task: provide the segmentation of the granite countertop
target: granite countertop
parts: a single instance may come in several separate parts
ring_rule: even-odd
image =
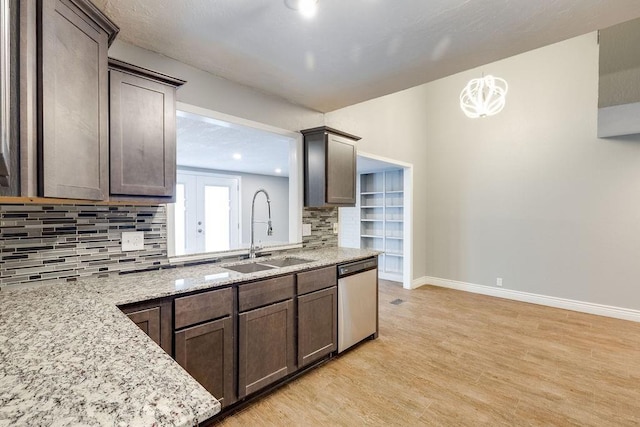
[[[119,305],[211,288],[374,256],[380,252],[359,249],[329,248],[286,255],[313,260],[300,265],[245,274],[224,269],[222,264],[207,264],[101,278],[92,278],[64,284],[54,284],[37,288],[0,292],[0,427],[19,425],[83,425],[190,426],[206,420],[220,411],[220,403],[201,386],[118,309]]]

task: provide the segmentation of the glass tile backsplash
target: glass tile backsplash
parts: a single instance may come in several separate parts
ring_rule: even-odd
[[[167,246],[166,206],[38,205],[25,204],[21,205],[0,205],[0,289],[15,285],[52,280],[73,280],[80,277],[157,268],[168,265]],[[312,235],[303,237],[303,247],[313,249],[337,245],[337,235],[333,233],[333,223],[338,221],[338,209],[315,209],[305,208],[303,212],[303,223],[312,223]],[[123,231],[144,231],[144,250],[127,252],[121,252],[121,235]]]

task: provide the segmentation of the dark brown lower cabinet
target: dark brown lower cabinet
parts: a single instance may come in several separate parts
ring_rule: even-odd
[[[234,394],[234,374],[233,321],[230,316],[222,319],[216,320],[175,332],[175,360],[195,379],[221,403],[222,407],[228,406],[235,401]]]
[[[155,302],[143,303],[121,308],[124,313],[141,329],[155,342],[165,350],[168,354],[172,354],[172,346],[171,301]]]
[[[318,291],[298,297],[298,361],[299,367],[305,366],[329,354],[337,349],[337,287],[330,288]]]
[[[239,314],[239,348],[238,397],[242,398],[296,371],[295,354],[294,304],[292,299]]]

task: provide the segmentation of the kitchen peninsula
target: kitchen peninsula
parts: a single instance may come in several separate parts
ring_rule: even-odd
[[[99,278],[89,278],[67,283],[46,285],[35,288],[0,292],[0,423],[31,425],[51,424],[63,421],[67,424],[169,425],[186,426],[201,423],[221,411],[221,404],[190,376],[165,352],[119,310],[118,306],[154,299],[228,287],[251,281],[266,279],[376,256],[377,252],[357,249],[327,248],[290,254],[308,259],[307,264],[271,269],[248,274],[237,273],[219,264],[208,264]]]

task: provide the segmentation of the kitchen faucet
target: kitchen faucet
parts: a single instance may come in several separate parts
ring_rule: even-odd
[[[256,222],[254,219],[255,209],[255,202],[256,198],[259,193],[264,193],[267,202],[268,208],[268,218],[267,225],[268,223],[267,234],[270,237],[273,233],[271,217],[271,211],[270,198],[266,190],[262,189],[258,189],[253,196],[251,212],[251,236],[249,254],[249,258],[252,259],[256,257],[255,253],[256,249],[254,243],[254,226]]]

